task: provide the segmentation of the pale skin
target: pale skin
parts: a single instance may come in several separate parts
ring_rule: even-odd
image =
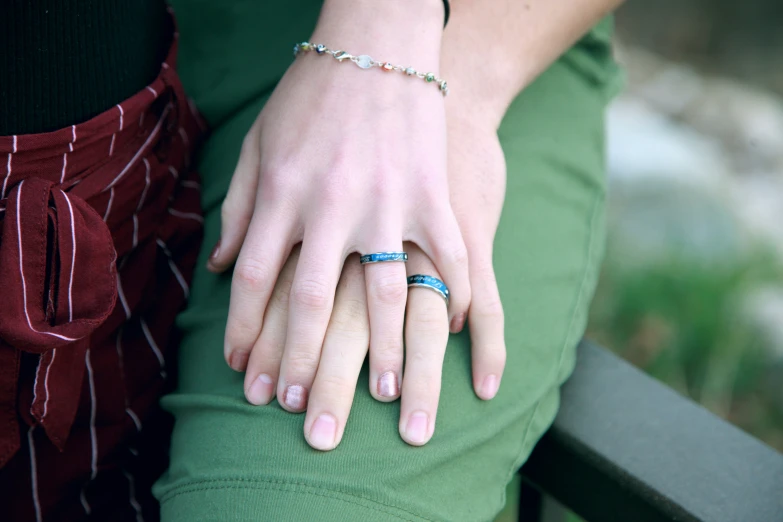
[[[244,372],[247,401],[261,406],[277,396],[282,407],[291,412],[306,411],[304,434],[311,447],[326,451],[338,446],[348,419],[360,368],[369,351],[371,395],[381,402],[401,399],[400,436],[411,445],[425,445],[433,435],[440,391],[441,369],[449,332],[460,332],[467,319],[472,342],[473,386],[478,397],[490,401],[498,391],[505,364],[504,316],[492,265],[492,247],[505,195],[505,162],[496,131],[510,102],[576,40],[623,0],[454,0],[448,28],[444,33],[442,0],[326,0],[317,26],[309,41],[437,74],[449,82],[451,93],[445,100],[434,85],[398,74],[360,68],[310,54],[296,59],[248,133],[223,207],[221,241],[208,265],[212,271],[224,271],[236,260],[224,353],[231,368]],[[428,274],[444,280],[453,294],[449,306],[432,290],[406,287],[405,275]],[[410,262],[360,266],[356,254],[404,249]]]

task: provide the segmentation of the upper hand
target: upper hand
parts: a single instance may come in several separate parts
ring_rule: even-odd
[[[366,253],[401,250],[403,241],[412,241],[428,255],[452,292],[449,318],[464,318],[471,300],[466,249],[449,202],[446,169],[446,124],[443,98],[435,87],[396,73],[385,73],[378,69],[363,71],[354,65],[311,53],[297,59],[283,78],[244,140],[239,161],[223,206],[221,244],[210,264],[215,271],[226,269],[236,257],[225,341],[225,357],[233,369],[244,370],[251,350],[263,349],[262,320],[280,270],[295,243],[303,242],[291,287],[287,333],[281,361],[269,360],[262,371],[274,381],[284,409],[302,411],[314,379],[343,263],[351,252]],[[402,368],[402,329],[407,291],[404,266],[400,263],[381,263],[365,267],[370,329],[370,389],[378,400],[394,400],[378,394],[377,378],[390,371],[399,376]],[[339,35],[317,30],[312,40],[328,43]],[[304,401],[298,393],[287,395],[291,385],[304,390]],[[434,60],[422,55],[421,59],[437,67],[437,51]]]

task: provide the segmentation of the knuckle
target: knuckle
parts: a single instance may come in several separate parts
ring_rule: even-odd
[[[471,314],[475,314],[476,318],[486,320],[501,321],[501,326],[504,319],[504,312],[502,303],[496,295],[488,299],[484,299],[480,302],[476,302],[471,310]]]
[[[281,199],[284,200],[291,197],[292,187],[287,176],[285,176],[285,167],[269,166],[265,166],[262,170],[259,185],[259,189],[264,201],[269,201]]]
[[[354,394],[356,386],[355,382],[338,375],[328,375],[320,376],[319,374],[319,389],[327,391],[326,395],[329,397],[330,401],[336,402],[337,401],[348,399]]]
[[[286,278],[280,278],[277,283],[270,303],[270,306],[274,307],[280,310],[287,310],[288,308],[291,290],[292,289],[293,281]]]
[[[506,349],[504,343],[485,343],[476,350],[475,358],[481,363],[481,367],[485,369],[488,372],[500,372],[505,367],[506,359]]]
[[[322,281],[315,278],[309,278],[296,282],[292,287],[290,293],[290,298],[294,304],[304,309],[317,310],[321,310],[326,308],[328,304],[328,292],[327,285]]]
[[[455,245],[447,249],[444,253],[444,260],[449,264],[454,264],[467,267],[468,261],[468,253],[464,244],[460,241],[458,245]]]
[[[408,314],[407,321],[412,330],[419,333],[440,333],[447,330],[448,326],[448,318],[445,312],[445,308],[441,310],[436,309],[432,307],[423,307]]]
[[[374,279],[370,286],[370,292],[372,297],[376,300],[387,305],[395,305],[404,302],[407,294],[407,286],[405,278],[396,273],[382,276]]]
[[[361,339],[369,337],[368,320],[366,304],[362,301],[358,299],[345,299],[340,302],[339,306],[335,306],[330,326],[334,333],[353,339]]]
[[[410,364],[424,368],[428,368],[435,367],[437,355],[435,350],[427,350],[421,349],[406,353],[406,365],[410,360]]]
[[[291,373],[291,369],[294,373],[298,372],[314,370],[317,366],[320,358],[320,352],[315,352],[307,350],[291,350],[290,353],[286,352],[287,365],[290,370],[286,373]]]
[[[241,210],[245,206],[236,204],[233,197],[227,197],[221,205],[220,215],[222,224],[231,224],[238,221],[249,221],[252,215],[251,212]]]
[[[252,291],[259,291],[267,285],[272,276],[272,272],[271,267],[262,260],[252,259],[245,259],[235,268],[234,275],[238,283],[242,286]]]
[[[375,343],[372,349],[374,357],[385,361],[396,361],[402,359],[403,353],[403,343],[401,338],[397,337],[387,337],[381,339]]]

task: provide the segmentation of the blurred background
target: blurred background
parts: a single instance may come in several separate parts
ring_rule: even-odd
[[[616,54],[627,73],[626,87],[608,111],[609,232],[606,257],[586,336],[611,349],[636,366],[777,449],[783,452],[783,66],[783,3],[779,0],[630,0],[616,13]],[[497,521],[516,520],[514,501]],[[509,499],[515,499],[517,484],[509,486]]]
[[[627,87],[608,112],[609,238],[601,281],[592,308],[588,336],[771,446],[783,452],[783,67],[783,3],[778,0],[658,0],[654,2],[628,1],[617,14],[617,55],[627,72]]]

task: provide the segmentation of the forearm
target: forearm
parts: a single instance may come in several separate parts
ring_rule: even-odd
[[[602,18],[621,4],[623,0],[584,0],[577,2],[570,0],[452,0],[450,21],[442,42],[441,66],[443,77],[449,81],[455,104],[470,103],[476,113],[492,118],[494,124],[498,124],[511,101],[555,60]]]

